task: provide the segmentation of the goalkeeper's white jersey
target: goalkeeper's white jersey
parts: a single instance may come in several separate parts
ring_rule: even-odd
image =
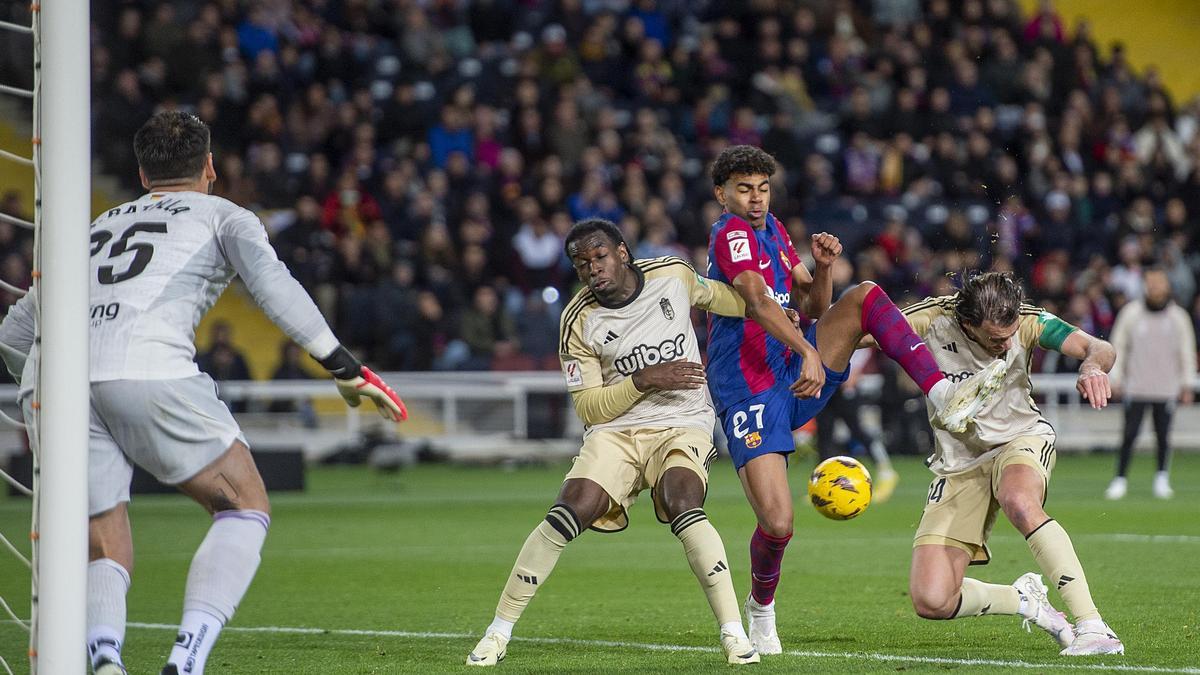
[[[155,192],[108,210],[92,223],[90,235],[90,378],[92,382],[126,379],[155,380],[185,378],[199,373],[194,357],[194,329],[236,274],[240,275],[257,303],[278,326],[310,353],[322,358],[334,350],[338,342],[311,298],[280,261],[269,242],[261,221],[251,212],[219,197],[195,192]]]

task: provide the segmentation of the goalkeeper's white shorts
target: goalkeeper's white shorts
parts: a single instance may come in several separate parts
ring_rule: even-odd
[[[217,397],[216,386],[208,375],[202,373],[191,377],[171,380],[119,380],[92,383],[90,392],[89,463],[89,516],[98,515],[129,499],[134,462],[163,483],[172,485],[187,481],[216,460],[237,440],[249,445],[227,406]],[[27,397],[22,401],[26,419],[33,419]]]

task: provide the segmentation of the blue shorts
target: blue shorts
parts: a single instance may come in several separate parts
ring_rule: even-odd
[[[792,432],[803,426],[821,411],[838,387],[848,378],[849,366],[840,373],[824,367],[826,380],[818,398],[797,399],[788,388],[799,376],[802,359],[794,358],[785,374],[777,377],[776,384],[769,389],[728,406],[720,413],[722,428],[728,440],[728,447],[736,470],[740,470],[748,461],[758,456],[771,453],[791,454],[795,449]],[[805,336],[810,343],[816,345],[815,324],[806,331]]]

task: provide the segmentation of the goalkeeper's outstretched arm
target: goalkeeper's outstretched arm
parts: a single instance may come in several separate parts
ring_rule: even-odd
[[[261,222],[247,210],[242,217],[228,220],[217,234],[226,257],[243,280],[254,299],[273,322],[307,351],[333,375],[339,392],[350,406],[357,407],[364,398],[371,400],[385,419],[399,422],[407,418],[406,407],[395,391],[340,344],[312,299],[279,259],[269,242]]]

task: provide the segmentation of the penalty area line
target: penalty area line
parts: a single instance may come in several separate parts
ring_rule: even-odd
[[[871,652],[831,652],[800,650],[786,650],[783,655],[806,658],[832,658],[891,663],[899,662],[967,666],[999,667],[1036,670],[1066,670],[1153,673],[1168,673],[1186,675],[1200,675],[1200,668],[1183,667],[1179,668],[1096,662],[1077,663],[1061,662],[1034,662],[1018,660],[957,658],[891,654]],[[467,639],[479,637],[473,633],[435,632],[391,630],[344,629],[266,626],[254,627],[226,626],[223,632],[386,637],[425,639]],[[687,652],[720,653],[717,647],[551,637],[518,637],[512,641],[540,644],[568,644],[582,646],[621,648],[663,652]],[[176,631],[179,626],[171,624],[129,622],[127,626],[133,628]]]

